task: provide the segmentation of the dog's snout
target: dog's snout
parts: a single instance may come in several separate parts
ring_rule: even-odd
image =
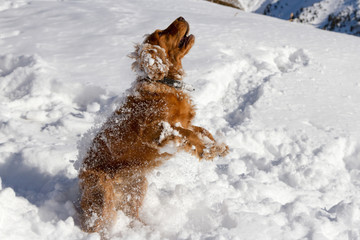
[[[180,16],[177,20],[180,21],[185,22],[185,19],[184,18]]]

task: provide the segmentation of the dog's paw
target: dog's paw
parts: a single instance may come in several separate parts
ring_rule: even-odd
[[[218,148],[218,154],[219,152],[218,156],[220,157],[223,157],[227,155],[229,152],[229,147],[225,144],[223,143],[217,146]]]
[[[208,144],[203,150],[200,154],[200,159],[211,160],[216,157],[222,157],[226,156],[229,152],[229,148],[228,146],[224,144],[219,144],[216,143],[212,144]]]

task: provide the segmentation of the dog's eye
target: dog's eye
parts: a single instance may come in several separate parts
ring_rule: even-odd
[[[158,33],[159,36],[162,36],[163,34],[162,30],[161,32],[160,30]]]

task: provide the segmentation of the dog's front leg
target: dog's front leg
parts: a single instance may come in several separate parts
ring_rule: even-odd
[[[203,128],[194,126],[188,129],[178,126],[164,126],[163,132],[169,133],[167,134],[162,134],[161,141],[161,145],[166,145],[170,141],[176,141],[180,145],[179,147],[184,150],[187,151],[196,156],[200,159],[210,160],[217,156],[225,156],[228,151],[228,147],[224,144],[217,144],[212,135],[208,131]],[[168,130],[171,129],[171,131]]]
[[[203,154],[205,155],[204,158],[207,159],[211,159],[217,156],[223,157],[224,156],[228,154],[229,150],[228,146],[226,144],[217,142],[209,131],[201,127],[195,126],[191,126],[191,128],[203,141],[205,143],[206,149]]]

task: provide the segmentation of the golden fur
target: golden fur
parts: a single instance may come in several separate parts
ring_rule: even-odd
[[[142,204],[147,188],[146,174],[173,155],[159,150],[171,142],[177,145],[178,150],[186,150],[200,159],[209,159],[227,154],[228,146],[221,144],[217,144],[211,134],[203,128],[191,125],[191,122],[195,115],[194,107],[188,94],[184,91],[158,82],[165,77],[180,80],[184,74],[182,69],[181,60],[193,46],[195,39],[193,35],[187,36],[189,25],[181,16],[164,30],[157,30],[146,38],[143,44],[137,46],[131,57],[136,58],[132,68],[138,72],[139,76],[132,90],[132,94],[128,96],[124,104],[110,116],[93,140],[92,144],[85,157],[79,173],[81,194],[82,224],[82,230],[89,232],[102,232],[113,225],[116,215],[116,211],[121,209],[126,215],[139,220],[139,210]]]

